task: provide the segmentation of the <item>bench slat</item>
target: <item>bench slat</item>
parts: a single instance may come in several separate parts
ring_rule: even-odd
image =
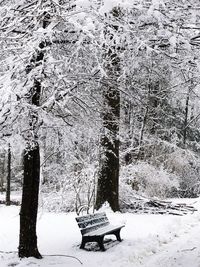
[[[81,229],[81,234],[84,235],[87,233],[89,233],[101,228],[106,226],[109,225],[109,222],[102,222],[102,223],[94,225],[92,225],[86,228]]]
[[[106,217],[100,217],[102,218],[97,218],[84,221],[80,222],[78,222],[79,229],[80,227],[81,229],[89,227],[93,225],[99,225],[97,224],[101,225],[103,223],[108,222],[108,218]]]
[[[93,214],[82,216],[76,218],[76,220],[79,224],[79,222],[89,221],[95,219],[101,218],[102,217],[106,217],[107,219],[106,213],[104,212],[100,213]]]
[[[124,225],[118,226],[114,226],[110,224],[108,225],[93,231],[88,232],[90,233],[85,233],[84,236],[101,236],[120,229],[123,227],[124,227]]]

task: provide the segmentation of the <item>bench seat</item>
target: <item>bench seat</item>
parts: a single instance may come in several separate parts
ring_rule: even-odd
[[[121,226],[114,226],[109,224],[109,225],[106,226],[90,232],[83,235],[84,236],[96,236],[109,235],[107,234],[114,232],[112,231],[116,231],[122,228],[125,225]]]

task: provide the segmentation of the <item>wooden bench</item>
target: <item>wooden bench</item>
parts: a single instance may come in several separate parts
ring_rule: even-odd
[[[104,237],[105,235],[109,235],[113,234],[116,236],[117,240],[121,242],[120,232],[121,228],[125,226],[126,225],[114,226],[109,223],[109,222],[105,212],[101,213],[99,213],[87,215],[85,216],[77,217],[76,220],[80,229],[82,236],[82,240],[80,248],[84,249],[86,243],[91,242],[97,242],[99,246],[102,251],[106,251],[103,243]]]

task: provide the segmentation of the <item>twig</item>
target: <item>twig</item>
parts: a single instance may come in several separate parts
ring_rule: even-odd
[[[192,247],[194,248],[181,250],[181,252],[192,251],[198,248],[196,247]]]

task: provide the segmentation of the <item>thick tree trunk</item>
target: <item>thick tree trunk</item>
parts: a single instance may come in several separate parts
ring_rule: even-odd
[[[109,90],[104,92],[104,96],[107,101],[108,107],[113,109],[106,109],[103,115],[104,133],[101,137],[100,143],[101,147],[100,156],[100,168],[99,172],[97,192],[96,201],[96,209],[98,209],[107,201],[114,212],[119,210],[118,196],[119,192],[118,193],[119,181],[119,136],[118,138],[119,130],[120,104],[120,95],[119,90],[110,88]]]
[[[120,59],[118,53],[120,53],[119,48],[114,41],[115,35],[118,31],[118,26],[112,25],[112,21],[111,25],[107,26],[104,30],[105,40],[110,40],[111,44],[107,44],[103,47],[105,52],[104,57],[105,65],[105,69],[107,76],[106,78],[102,80],[102,94],[104,106],[104,110],[102,111],[103,127],[103,133],[101,137],[100,144],[100,164],[96,200],[96,209],[98,209],[106,202],[108,202],[113,211],[119,211],[119,205],[118,197],[119,193],[118,191],[119,183],[119,131],[120,109],[120,93],[119,89],[118,80],[120,73]],[[115,20],[115,18],[119,19],[120,15],[120,9],[115,7],[109,15]]]
[[[38,203],[38,198],[40,178],[40,159],[39,146],[36,142],[34,148],[27,147],[24,153],[24,172],[23,191],[21,208],[20,215],[20,232],[19,249],[18,254],[19,252],[19,257],[31,257],[42,258],[38,250],[37,246],[36,223],[37,219]]]
[[[33,112],[30,119],[30,125],[34,133],[34,140],[27,142],[26,147],[24,154],[24,175],[23,186],[22,201],[20,215],[20,231],[19,246],[18,251],[19,257],[29,257],[42,258],[38,250],[37,245],[36,224],[37,220],[38,204],[38,199],[40,179],[40,153],[38,141],[37,133],[38,113]],[[39,106],[39,101],[41,90],[41,86],[40,82],[36,81],[34,83],[32,98],[32,104],[38,106]]]
[[[19,257],[29,257],[42,258],[38,250],[37,245],[37,240],[36,227],[38,207],[38,199],[40,179],[40,153],[37,133],[39,128],[38,121],[38,112],[32,109],[29,121],[30,130],[33,135],[32,140],[27,140],[27,142],[24,154],[24,175],[23,186],[22,201],[20,215],[20,232],[18,253]],[[30,103],[34,106],[39,106],[40,102],[41,88],[41,82],[35,79],[33,83],[33,86],[30,91],[31,95]],[[39,64],[43,59],[44,55],[42,51],[39,51],[36,58],[36,63]],[[27,71],[31,71],[30,67]]]
[[[11,191],[10,187],[11,181],[11,148],[9,143],[8,148],[8,156],[7,171],[7,177],[6,192],[6,205],[9,206],[10,204],[10,197]]]

